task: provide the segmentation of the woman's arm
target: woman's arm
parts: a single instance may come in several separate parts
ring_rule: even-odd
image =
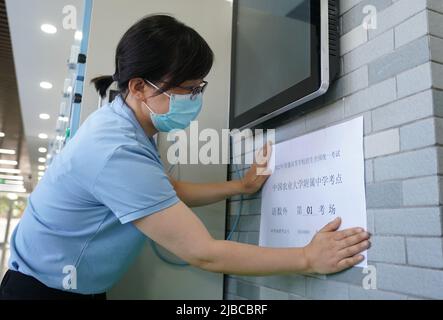
[[[238,194],[244,194],[244,189],[241,180],[236,180],[217,183],[195,183],[179,181],[170,179],[178,197],[189,207],[198,207],[218,202]]]
[[[157,243],[192,265],[208,271],[244,275],[266,275],[288,273],[335,273],[350,267],[362,261],[362,256],[358,254],[369,247],[368,234],[359,228],[337,231],[341,220],[336,219],[317,234],[309,245],[303,248],[268,248],[228,241],[213,239],[205,227],[195,214],[184,204],[180,202],[162,211],[140,219],[134,222],[135,226]]]
[[[260,150],[258,154],[263,158],[259,163],[254,163],[242,179],[217,183],[194,183],[178,181],[171,178],[169,178],[179,198],[189,207],[196,207],[210,204],[221,201],[238,194],[253,194],[260,190],[270,174],[266,169],[271,153],[266,151],[271,149],[271,145],[268,143],[264,148]],[[264,154],[267,156],[262,156]]]

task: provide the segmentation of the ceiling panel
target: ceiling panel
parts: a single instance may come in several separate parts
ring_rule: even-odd
[[[13,160],[18,162],[18,166],[1,164],[0,168],[16,169],[20,169],[22,174],[25,178],[25,186],[30,190],[29,176],[31,172],[30,164],[27,147],[23,130],[22,116],[19,101],[16,75],[14,65],[10,35],[9,26],[6,16],[6,9],[4,0],[0,0],[0,93],[0,132],[4,132],[5,136],[0,138],[0,149],[11,149],[16,151],[15,155],[0,154],[0,159],[5,160]]]
[[[83,0],[41,0],[37,1],[21,0],[6,0],[7,15],[10,29],[15,69],[18,85],[19,98],[31,169],[33,176],[33,182],[36,183],[37,174],[38,158],[43,155],[37,151],[39,147],[48,147],[48,142],[55,137],[55,129],[62,95],[64,80],[68,74],[67,61],[70,55],[71,47],[75,42],[74,36],[75,30],[63,28],[63,21],[66,16],[62,10],[69,5],[74,6],[76,14],[77,28],[81,28],[83,9]],[[57,30],[56,34],[46,34],[39,29],[45,22],[56,26]],[[42,89],[39,85],[43,81],[47,81],[53,84],[53,88],[49,90]],[[38,117],[40,113],[50,114],[50,120],[42,120]],[[39,133],[49,134],[50,140],[43,140],[38,138]],[[10,66],[7,73],[11,74],[12,66]],[[0,40],[3,36],[3,32],[0,32]],[[5,87],[6,91],[12,87]]]

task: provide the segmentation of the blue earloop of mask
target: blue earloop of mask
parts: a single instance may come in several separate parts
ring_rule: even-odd
[[[180,95],[182,94],[168,94],[164,92],[162,93],[169,97],[169,111],[164,114],[155,113],[145,102],[141,102],[149,109],[153,124],[158,131],[163,132],[168,132],[175,130],[186,129],[192,121],[196,119],[200,112],[202,107],[202,92],[192,97],[192,94]],[[160,89],[149,81],[147,82],[158,90]]]

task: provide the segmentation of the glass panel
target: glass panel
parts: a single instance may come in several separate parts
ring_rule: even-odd
[[[10,239],[14,229],[15,229],[23,213],[26,206],[27,198],[14,194],[9,194],[5,195],[3,193],[0,197],[0,278],[2,278],[4,274],[7,270],[8,266],[10,243]]]
[[[236,64],[235,69],[235,116],[242,114],[311,76],[311,30],[310,13],[311,7],[310,0],[238,0],[237,27],[235,49]]]

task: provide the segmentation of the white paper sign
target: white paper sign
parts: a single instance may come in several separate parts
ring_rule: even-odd
[[[300,137],[277,144],[273,148],[273,154],[270,167],[274,172],[264,186],[262,193],[260,236],[260,246],[271,247],[301,247],[307,245],[322,227],[337,217],[342,217],[342,224],[339,230],[355,227],[367,228],[364,170],[363,137],[363,117]],[[367,263],[366,258],[359,266],[366,267]]]

